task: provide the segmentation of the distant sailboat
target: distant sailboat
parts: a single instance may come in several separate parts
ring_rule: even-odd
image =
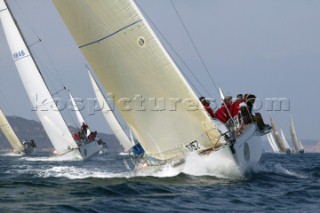
[[[286,153],[286,146],[285,146],[280,134],[277,129],[275,122],[270,113],[270,120],[274,136],[276,142],[279,148],[281,153]]]
[[[66,123],[56,105],[51,94],[46,85],[35,62],[17,25],[13,18],[7,3],[3,0],[0,0],[0,16],[2,24],[13,58],[15,64],[26,91],[39,119],[45,130],[55,150],[54,152],[55,156],[62,157],[67,160],[85,159],[99,152],[99,146],[94,142],[83,144],[78,146],[71,134]]]
[[[96,137],[96,131],[94,132],[90,131],[90,129],[88,126],[87,131],[87,135],[86,133],[87,138],[83,139],[80,138],[77,140],[76,141],[78,145],[87,143],[89,139],[90,140],[94,140],[98,143],[94,143],[92,144],[99,145],[100,152],[99,153],[101,154],[106,152],[107,148],[106,144],[100,139]],[[74,98],[73,97],[69,91],[69,96],[75,113],[78,121],[78,123],[81,127],[85,122],[86,125],[86,123],[76,103]]]
[[[293,146],[294,144],[294,149],[296,153],[304,153],[304,149],[302,144],[298,138],[294,127],[294,124],[292,115],[289,117],[291,117],[290,122],[290,132],[292,140]]]
[[[6,138],[12,147],[13,151],[13,153],[20,154],[30,155],[34,153],[35,151],[36,146],[35,143],[32,143],[28,141],[23,141],[25,142],[21,143],[8,121],[0,107],[0,127]]]
[[[272,134],[273,133],[270,133],[266,134],[268,141],[272,149],[275,153],[279,153],[280,151],[276,143]]]
[[[280,130],[281,134],[281,137],[286,149],[286,153],[289,154],[293,153],[292,152],[292,150],[283,132],[281,128]]]
[[[209,158],[213,162],[228,161],[231,167],[243,173],[251,170],[260,160],[262,153],[261,136],[262,134],[255,123],[245,124],[237,134],[216,120],[211,120],[192,89],[178,68],[164,48],[150,27],[133,0],[96,0],[92,1],[76,0],[53,0],[54,3],[81,50],[106,91],[114,94],[115,100],[115,106],[139,142],[130,150],[130,155],[136,158],[136,171],[143,172],[157,171],[167,165],[182,169],[188,155],[194,153],[202,159]],[[200,108],[196,110],[187,110],[182,101],[187,101]],[[221,131],[220,126],[224,126],[227,131]]]

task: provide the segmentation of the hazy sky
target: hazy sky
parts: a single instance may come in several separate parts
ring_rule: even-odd
[[[183,72],[192,82],[202,95],[218,98],[218,94],[198,56],[197,50],[216,84],[222,87],[226,94],[234,96],[239,93],[254,93],[259,99],[260,112],[269,123],[268,113],[271,112],[277,124],[278,128],[282,128],[289,140],[289,125],[290,113],[294,116],[297,134],[301,138],[320,139],[320,126],[317,106],[320,106],[319,92],[320,86],[320,1],[316,0],[240,0],[173,0],[178,16],[170,0],[138,0],[137,2],[152,22],[161,41],[169,41],[163,44],[181,67]],[[33,44],[31,48],[39,61],[42,70],[52,92],[60,90],[63,86],[67,86],[75,97],[80,97],[85,99],[94,97],[84,66],[86,62],[67,30],[50,0],[8,0],[22,26],[29,44]],[[13,62],[1,26],[0,35],[0,104],[7,115],[15,115],[37,120],[35,113],[31,112],[31,105],[27,97]],[[101,114],[97,113],[93,116],[87,116],[88,113],[83,113],[92,129],[108,133],[110,131]],[[277,105],[272,110],[269,99],[275,98],[284,100],[282,109],[278,110]],[[184,63],[188,66],[201,82],[209,93],[205,92],[190,73]],[[70,124],[75,125],[75,119],[70,111],[65,114],[65,118]],[[192,41],[188,37],[183,25],[187,28]],[[43,39],[41,43],[35,43],[39,38]],[[196,45],[197,51],[193,47],[192,42]]]

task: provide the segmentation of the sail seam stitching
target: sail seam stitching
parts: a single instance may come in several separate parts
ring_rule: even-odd
[[[0,13],[9,9],[6,8],[4,9],[0,9]]]
[[[83,45],[79,46],[79,48],[85,47],[99,42],[108,38],[126,29],[142,21],[143,20],[139,20],[135,22],[120,29],[115,32],[108,35],[102,38],[91,42]]]

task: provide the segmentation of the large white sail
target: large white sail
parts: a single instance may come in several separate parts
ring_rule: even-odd
[[[272,128],[274,135],[275,140],[281,152],[285,153],[286,152],[286,148],[283,142],[279,132],[278,132],[275,122],[272,117],[270,113],[270,120]]]
[[[268,141],[270,145],[274,152],[279,152],[280,151],[271,133],[268,133],[267,136]]]
[[[186,151],[185,145],[195,141],[199,143],[201,149],[211,148],[220,138],[220,134],[212,124],[210,119],[199,104],[198,99],[143,17],[133,0],[53,0],[54,3],[78,45],[106,90],[115,96],[115,105],[147,153],[158,159],[168,159],[184,155]]]
[[[24,148],[20,141],[14,132],[11,126],[3,113],[3,112],[0,107],[0,127],[4,135],[8,141],[11,145],[13,149],[14,152],[21,152],[25,149]]]
[[[295,151],[298,152],[300,152],[304,150],[304,149],[300,141],[297,136],[294,126],[293,118],[291,114],[290,123],[290,132],[291,136]]]
[[[16,66],[21,79],[34,109],[48,136],[54,147],[57,154],[63,154],[73,149],[78,148],[67,126],[55,104],[51,95],[43,80],[41,75],[18,29],[4,0],[0,0],[0,16],[4,31]]]
[[[116,137],[126,152],[127,151],[133,146],[133,145],[124,131],[122,127],[118,121],[109,105],[101,91],[95,80],[91,74],[89,70],[88,71],[89,77],[99,105],[102,108],[102,112],[113,133]]]

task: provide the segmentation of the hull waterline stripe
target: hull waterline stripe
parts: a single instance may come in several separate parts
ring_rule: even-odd
[[[97,43],[110,37],[124,30],[125,29],[126,29],[142,21],[143,20],[139,20],[135,22],[122,28],[111,34],[102,38],[91,42],[80,46],[78,47],[81,48]]]

